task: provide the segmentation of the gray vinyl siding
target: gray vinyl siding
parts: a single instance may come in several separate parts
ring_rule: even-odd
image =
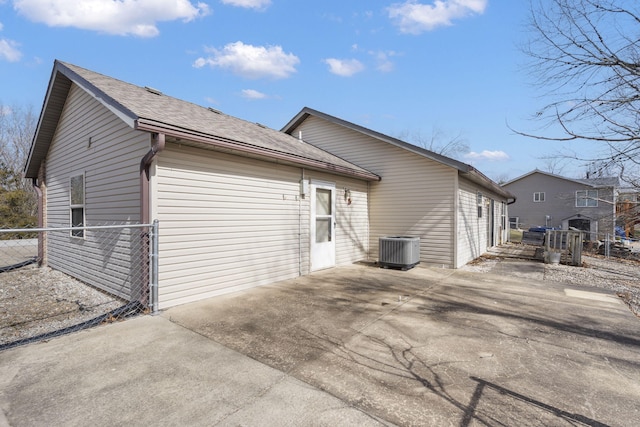
[[[382,181],[370,183],[369,202],[370,237],[369,248],[369,258],[378,259],[378,237],[398,235],[417,236],[421,238],[421,261],[426,264],[452,267],[454,263],[454,230],[456,183],[457,170],[387,143],[335,124],[329,123],[317,117],[310,116],[296,129],[291,132],[295,136],[301,130],[304,141],[312,144],[381,176]]]
[[[567,218],[572,218],[578,215],[592,221],[592,232],[599,232],[601,238],[606,233],[614,233],[613,227],[615,207],[612,187],[602,188],[597,188],[599,201],[597,207],[576,207],[576,191],[597,189],[574,181],[539,173],[534,173],[505,185],[503,187],[517,197],[516,202],[510,206],[510,216],[519,218],[520,228],[526,229],[537,226],[545,226],[545,216],[551,216],[547,225],[555,227],[567,228]],[[534,202],[533,196],[534,192],[545,192],[545,202]],[[595,234],[592,238],[596,238]]]
[[[138,223],[140,209],[139,164],[149,145],[148,135],[132,130],[91,96],[77,86],[72,85],[59,123],[46,159],[46,185],[47,227],[68,227],[70,223],[70,209],[69,188],[71,176],[85,174],[85,221],[87,225]],[[137,251],[132,250],[130,229],[125,229],[118,232],[111,232],[107,238],[103,232],[87,231],[84,239],[71,237],[69,231],[49,233],[47,241],[47,259],[48,265],[92,285],[127,299],[139,297],[132,294],[131,288],[140,288],[140,283],[132,283],[132,271],[140,271],[142,262]],[[140,241],[134,241],[133,246],[139,248]]]
[[[213,296],[289,279],[309,272],[309,258],[310,196],[300,197],[301,169],[253,159],[170,144],[159,156],[156,172],[155,214],[160,223],[159,295],[161,309]],[[336,264],[345,263],[365,258],[366,249],[359,246],[366,235],[366,183],[325,174],[305,172],[305,179],[319,179],[336,182],[336,189],[352,188],[352,206],[346,207],[338,192],[336,200],[337,220]]]

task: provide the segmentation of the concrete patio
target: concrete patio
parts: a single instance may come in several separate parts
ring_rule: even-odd
[[[186,425],[556,425],[625,426],[640,418],[640,322],[615,295],[587,288],[570,287],[542,282],[538,263],[517,259],[502,264],[496,275],[418,267],[407,272],[381,269],[363,264],[322,271],[305,277],[173,308],[155,317],[147,316],[0,353],[0,405],[7,425],[100,425],[127,424]]]

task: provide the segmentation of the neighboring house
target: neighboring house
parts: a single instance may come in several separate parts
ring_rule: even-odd
[[[527,229],[531,227],[555,227],[563,229],[575,228],[589,233],[589,239],[594,240],[602,238],[607,234],[614,235],[614,231],[616,215],[616,194],[619,183],[618,178],[572,179],[541,171],[537,169],[505,183],[503,187],[517,197],[517,201],[511,207],[510,212],[511,222],[516,223],[519,228]]]
[[[378,239],[385,236],[402,235],[420,237],[420,259],[425,264],[457,268],[486,252],[487,248],[503,243],[507,240],[508,203],[513,200],[512,195],[471,166],[360,126],[309,108],[304,108],[284,127],[283,131],[366,169],[382,177],[382,181],[369,183],[369,219],[370,223],[369,244],[371,257],[377,257]]]
[[[51,227],[159,221],[159,309],[303,275],[313,271],[377,257],[377,236],[399,234],[421,236],[423,262],[457,268],[505,239],[508,193],[471,167],[355,126],[330,120],[326,135],[306,131],[311,121],[293,121],[305,133],[304,138],[271,129],[164,95],[155,89],[137,86],[56,60],[24,174],[32,179],[40,200],[40,225]],[[65,234],[55,233],[40,241],[42,262],[97,287],[128,299],[145,298],[118,283],[115,276],[105,273],[108,265],[125,277],[144,260],[122,262],[133,239],[125,233],[106,241],[97,233],[73,229]],[[372,146],[359,155],[345,156],[341,147],[352,141],[354,149],[363,139]],[[320,144],[312,145],[320,139],[334,142],[335,153]],[[372,162],[365,159],[367,153],[380,157]]]

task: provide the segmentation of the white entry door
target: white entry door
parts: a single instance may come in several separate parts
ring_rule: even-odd
[[[310,252],[311,268],[312,271],[318,270],[335,266],[335,184],[327,183],[311,182],[311,248]]]

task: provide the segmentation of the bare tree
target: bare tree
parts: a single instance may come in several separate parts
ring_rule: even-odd
[[[37,122],[37,118],[31,106],[22,107],[17,105],[7,106],[0,103],[0,162],[4,167],[16,175],[21,176],[26,159],[28,155]],[[20,187],[28,186],[28,182],[21,182]]]
[[[418,131],[404,131],[399,134],[397,138],[441,155],[457,159],[459,159],[470,150],[467,140],[463,136],[461,131],[453,136],[449,135],[440,128],[433,127],[430,135],[426,135]]]
[[[556,157],[546,157],[542,160],[544,160],[544,166],[542,170],[550,173],[558,175],[562,175],[563,172],[567,164],[567,159],[562,157],[554,156]]]
[[[497,183],[497,184],[502,185],[510,181],[510,177],[508,173],[501,173],[497,175],[492,179]]]
[[[33,113],[33,107],[7,106],[0,103],[0,227],[21,227],[35,224],[35,218],[37,207],[35,195],[30,183],[23,178],[22,172],[30,147],[37,121],[37,116]]]
[[[523,49],[532,60],[529,68],[535,80],[551,100],[534,115],[548,125],[559,125],[560,134],[549,135],[550,127],[535,133],[517,132],[535,138],[560,141],[584,140],[598,142],[599,152],[590,154],[576,153],[574,159],[608,165],[618,170],[623,179],[637,183],[640,160],[640,39],[640,3],[636,0],[530,0],[530,11],[532,39]]]

